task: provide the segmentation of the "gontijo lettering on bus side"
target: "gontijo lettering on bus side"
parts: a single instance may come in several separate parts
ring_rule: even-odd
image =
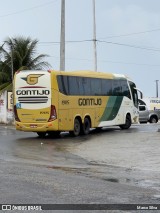
[[[100,98],[94,99],[96,98],[79,98],[78,101],[79,106],[87,106],[98,105],[102,105],[102,99]]]

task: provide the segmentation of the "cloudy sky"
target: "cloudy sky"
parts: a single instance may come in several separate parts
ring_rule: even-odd
[[[107,72],[120,73],[125,74],[134,80],[137,85],[143,92],[145,97],[156,97],[156,85],[155,80],[160,80],[160,0],[95,0],[96,4],[96,26],[97,48],[98,71]],[[37,53],[44,53],[49,55],[48,61],[53,69],[59,70],[60,59],[59,55],[60,45],[60,24],[61,0],[0,0],[1,5],[0,10],[0,27],[1,25],[0,41],[1,45],[7,37],[24,36],[39,40]],[[87,41],[93,39],[93,9],[92,0],[66,0],[66,66],[66,70],[94,70],[93,49],[93,41]],[[159,90],[160,97],[160,89]]]

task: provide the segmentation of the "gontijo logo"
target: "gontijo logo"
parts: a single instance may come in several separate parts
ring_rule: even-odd
[[[34,85],[38,83],[39,76],[40,77],[45,74],[31,74],[29,75],[25,78],[20,78],[26,81],[29,85]]]

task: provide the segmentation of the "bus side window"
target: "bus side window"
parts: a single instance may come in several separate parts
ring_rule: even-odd
[[[91,93],[91,89],[90,78],[82,78],[82,83],[84,91],[84,95],[90,95]]]
[[[68,77],[69,81],[69,95],[79,95],[79,88],[77,80],[77,77],[71,76]]]
[[[84,95],[84,91],[83,82],[83,78],[81,77],[76,77],[77,81],[77,85],[79,89],[79,91],[78,95]]]
[[[68,95],[68,77],[67,76],[63,76],[59,75],[60,76],[57,76],[58,85],[59,89],[60,92],[66,95]]]
[[[117,96],[122,95],[121,89],[120,80],[112,80],[112,88],[113,96]]]
[[[107,80],[109,79],[103,79],[101,80],[102,88],[102,93],[100,93],[104,96],[108,96],[112,95],[112,80],[111,79]]]
[[[96,96],[97,95],[101,95],[101,79],[92,78],[91,81],[91,95]]]

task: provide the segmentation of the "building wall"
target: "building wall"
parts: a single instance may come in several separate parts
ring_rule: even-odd
[[[12,103],[12,93],[7,91],[6,91],[1,94],[0,95],[0,123],[9,124],[14,124],[13,106]]]
[[[143,97],[143,100],[146,104],[149,110],[159,110],[160,112],[160,98],[145,97],[144,99]]]

